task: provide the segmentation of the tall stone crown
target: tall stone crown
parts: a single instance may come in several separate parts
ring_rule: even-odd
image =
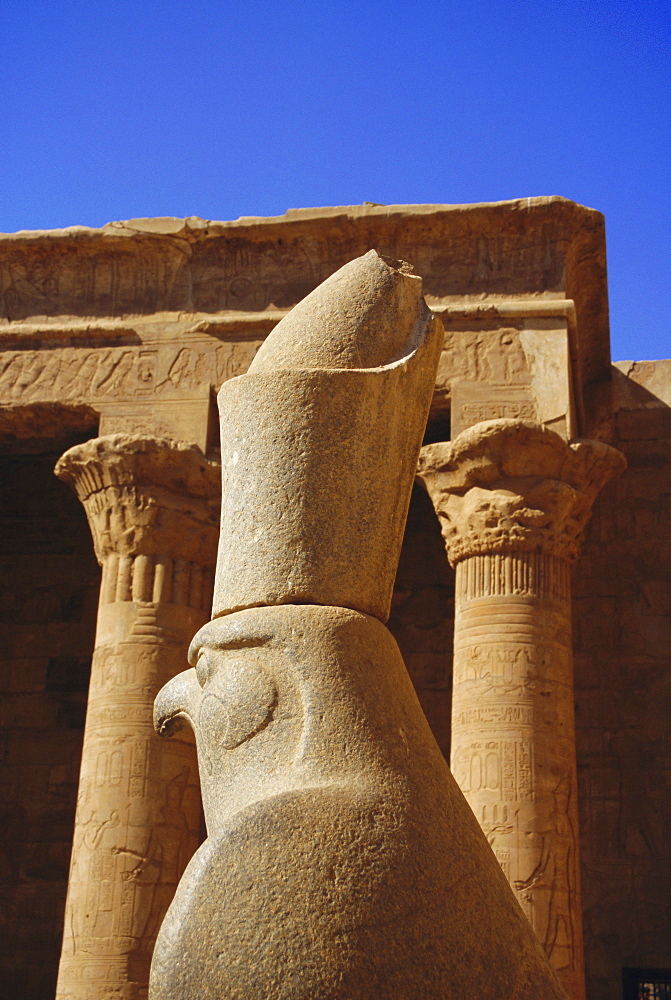
[[[246,374],[226,382],[219,393],[222,452],[222,514],[213,617],[256,606],[305,603],[346,607],[387,620],[414,474],[443,338],[442,324],[431,314],[422,297],[422,281],[407,264],[383,258],[374,249],[340,269],[295,307],[266,340]]]

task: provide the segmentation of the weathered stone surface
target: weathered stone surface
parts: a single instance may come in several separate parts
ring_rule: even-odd
[[[209,838],[190,863],[162,929],[153,960],[150,996],[155,1000],[257,997],[321,1000],[454,1000],[477,996],[521,1000],[564,996],[430,733],[393,638],[377,620],[346,609],[287,605],[247,610],[215,620],[200,631],[190,647],[195,668],[170,681],[156,700],[156,724],[167,735],[188,720],[196,733]]]
[[[151,705],[159,688],[182,669],[189,639],[208,617],[216,546],[219,468],[204,459],[198,448],[166,440],[118,435],[93,440],[68,450],[58,461],[56,473],[74,486],[87,514],[97,556],[103,572],[86,721],[57,995],[64,1000],[105,1000],[112,995],[123,1000],[146,998],[150,959],[155,938],[183,870],[199,842],[200,820],[198,781],[190,740],[176,740],[163,752],[151,732]]]
[[[602,485],[626,465],[621,454],[605,444],[585,441],[569,445],[551,430],[528,422],[489,421],[470,428],[450,444],[426,446],[420,460],[420,474],[436,506],[450,559],[456,568],[451,764],[453,772],[571,1000],[585,997],[581,909],[575,739],[571,642],[570,563],[574,560],[594,499]]]
[[[151,1000],[240,997],[340,1000],[454,998],[484,993],[491,998],[560,997],[562,992],[430,733],[392,636],[376,618],[386,619],[410,492],[438,358],[441,329],[423,304],[420,284],[405,265],[382,260],[374,251],[342,268],[311,295],[275,330],[247,373],[221,390],[223,500],[213,622],[201,629],[190,647],[193,668],[166,684],[155,701],[155,725],[163,735],[173,735],[187,719],[196,733],[208,838],[189,866],[161,930],[152,963]],[[377,531],[370,510],[375,509],[388,535]]]
[[[417,453],[427,416],[443,333],[440,321],[432,317],[422,298],[422,283],[407,266],[384,260],[374,250],[337,271],[276,327],[255,358],[247,374],[226,383],[219,394],[223,484],[221,530],[213,612],[216,616],[250,606],[301,603],[351,607],[384,620],[389,616],[394,574],[401,546]]]

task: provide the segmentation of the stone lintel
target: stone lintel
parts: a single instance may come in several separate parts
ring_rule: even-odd
[[[363,205],[288,211],[285,216],[216,222],[196,218],[117,221],[98,229],[81,228],[0,235],[0,295],[5,307],[1,318],[9,323],[60,316],[81,317],[92,323],[99,317],[158,316],[161,312],[260,314],[289,309],[340,266],[373,248],[388,256],[409,260],[423,278],[429,305],[438,308],[469,300],[479,307],[503,298],[574,300],[576,321],[575,356],[578,389],[609,379],[609,355],[604,220],[598,212],[557,196],[472,205]],[[40,260],[39,280],[34,279],[34,257]]]

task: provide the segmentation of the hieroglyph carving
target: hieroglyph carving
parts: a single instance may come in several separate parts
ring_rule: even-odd
[[[521,342],[519,329],[512,327],[484,331],[447,330],[440,362],[440,370],[446,373],[454,381],[474,381],[489,385],[526,386],[530,384],[529,364]]]
[[[212,339],[192,342],[183,347],[161,345],[99,347],[53,347],[42,350],[5,350],[0,359],[0,400],[5,406],[14,403],[83,401],[93,403],[120,399],[169,398],[205,385],[220,386],[224,381],[246,371],[262,341],[252,340],[221,344]]]
[[[455,636],[452,742],[452,768],[525,911],[558,971],[563,971],[573,997],[577,984],[568,982],[568,970],[580,974],[579,936],[580,922],[571,665],[570,621],[551,598],[502,592],[493,599],[482,594],[460,604]],[[566,854],[561,884],[555,858],[560,831]],[[457,575],[462,576],[470,559],[458,566]]]

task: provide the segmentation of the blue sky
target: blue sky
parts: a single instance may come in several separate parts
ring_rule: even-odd
[[[5,0],[0,7],[0,231],[102,223],[136,216],[197,215],[213,219],[280,214],[290,207],[362,203],[459,203],[558,194],[603,211],[607,222],[613,359],[671,357],[670,285],[671,163],[671,3],[667,0],[376,0],[325,2],[321,0],[207,0],[147,2],[136,0]]]

